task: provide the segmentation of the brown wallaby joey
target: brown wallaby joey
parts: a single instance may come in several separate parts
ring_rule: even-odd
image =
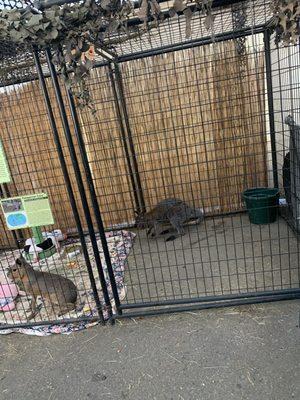
[[[70,280],[57,274],[54,274],[35,270],[22,256],[16,260],[15,266],[9,268],[7,276],[17,284],[20,285],[27,294],[32,296],[31,307],[31,313],[28,320],[33,318],[37,312],[36,301],[38,296],[41,296],[45,302],[50,303],[52,309],[58,309],[58,316],[60,316],[74,309],[75,309],[77,297],[77,290],[75,284]]]
[[[162,229],[162,225],[168,223],[177,231],[177,236],[173,235],[167,238],[166,241],[170,241],[176,239],[176,237],[181,236],[185,234],[184,223],[192,219],[197,219],[199,223],[204,219],[203,210],[192,208],[182,200],[169,198],[171,199],[166,199],[160,202],[150,211],[143,213],[137,213],[136,224],[138,228],[142,229],[147,228],[147,236],[155,237],[163,233],[170,232]]]

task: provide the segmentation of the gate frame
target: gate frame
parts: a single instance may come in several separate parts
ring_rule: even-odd
[[[83,206],[86,221],[105,302],[105,308],[108,312],[110,323],[117,319],[164,314],[175,312],[188,311],[229,306],[234,306],[300,298],[300,288],[237,294],[207,296],[174,300],[167,300],[127,304],[120,302],[99,205],[74,100],[72,93],[66,88],[74,131],[83,167],[83,172],[81,172],[61,90],[56,69],[52,61],[51,49],[47,48],[45,52],[50,75],[43,74],[40,58],[39,49],[34,46],[33,54],[40,84],[43,94],[54,139],[69,197],[75,220],[98,312],[98,317],[86,317],[53,321],[47,321],[21,324],[5,325],[1,329],[38,326],[52,324],[76,323],[82,321],[99,321],[104,324],[103,310],[96,285],[95,279],[85,241],[85,237],[82,226],[61,143],[46,83],[45,78],[50,77],[54,89],[64,133],[67,142],[73,170]],[[274,185],[278,187],[278,180],[272,84],[270,49],[270,30],[267,23],[249,28],[245,28],[215,35],[213,39],[209,36],[135,53],[115,57],[95,64],[95,68],[108,67],[111,86],[114,98],[116,113],[119,125],[137,210],[145,210],[145,204],[135,151],[131,133],[130,120],[127,109],[121,72],[119,68],[120,63],[166,53],[177,51],[249,36],[256,34],[263,34],[265,47],[265,69],[269,110],[269,122],[272,152],[272,161]],[[111,300],[108,293],[108,287],[102,265],[96,235],[98,231],[100,238],[116,308],[116,315],[112,311]],[[55,4],[64,4],[68,2],[75,2],[80,0],[49,0],[45,2],[37,2],[36,7],[40,9],[48,8]],[[221,7],[241,2],[240,0],[215,0],[212,7]],[[83,173],[87,183],[88,191],[91,201],[90,206],[83,181]],[[131,25],[137,25],[142,22],[138,18],[131,21]],[[96,219],[97,232],[94,228],[92,216]]]
[[[272,161],[274,185],[278,187],[278,176],[276,154],[276,147],[271,68],[270,29],[264,24],[249,28],[245,28],[217,35],[213,38],[207,37],[189,41],[182,44],[175,44],[129,55],[119,56],[113,59],[107,58],[107,61],[96,64],[95,68],[108,67],[110,81],[115,103],[116,113],[119,125],[133,191],[137,209],[145,211],[145,205],[142,188],[130,125],[130,117],[127,112],[126,99],[119,64],[133,60],[206,45],[216,42],[222,42],[263,33],[265,48],[265,69],[269,110],[269,123],[272,152]],[[110,313],[110,322],[123,318],[130,318],[165,314],[186,311],[261,303],[300,298],[300,289],[288,289],[248,293],[197,297],[184,299],[133,303],[122,303],[119,298],[112,269],[107,269],[110,271],[109,275],[113,290],[113,298],[117,305],[116,314]],[[74,128],[84,167],[85,176],[89,185],[89,189],[97,222],[97,227],[102,239],[105,234],[95,190],[87,156],[74,101],[71,92],[67,91],[69,104],[71,111]],[[51,73],[52,83],[55,77]],[[109,251],[105,259],[109,258]]]
[[[238,294],[207,296],[173,300],[165,300],[157,301],[120,304],[120,311],[130,310],[121,314],[113,315],[113,319],[141,317],[204,309],[214,308],[229,307],[249,304],[264,303],[285,300],[300,299],[300,288],[288,289],[253,292]],[[119,76],[121,73],[118,65],[124,62],[153,56],[201,46],[219,42],[241,38],[258,34],[263,34],[265,62],[265,71],[268,105],[269,127],[270,133],[273,177],[274,187],[278,187],[278,170],[277,165],[275,127],[273,99],[272,78],[271,48],[270,44],[271,38],[271,32],[267,23],[250,28],[244,28],[216,35],[214,38],[208,37],[188,41],[183,44],[175,44],[122,56],[116,58],[114,64],[117,68]],[[127,110],[123,87],[120,88],[123,94],[123,102],[122,106]],[[130,119],[127,114],[126,120],[126,124],[130,124]],[[131,130],[129,125],[127,132],[131,137]],[[118,101],[117,94],[114,93],[116,102]],[[122,117],[118,114],[120,125]],[[118,84],[123,81],[121,75]],[[133,173],[138,174],[138,169]],[[104,66],[103,62],[99,67]]]

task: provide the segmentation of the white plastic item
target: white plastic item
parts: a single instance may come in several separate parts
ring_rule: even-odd
[[[57,230],[54,230],[50,233],[59,241],[63,241],[65,238],[65,236],[60,229],[55,229]]]
[[[26,246],[30,246],[28,252],[31,254],[38,254],[44,251],[42,248],[38,247],[36,243],[35,238],[30,238],[26,240],[25,244]],[[58,249],[59,247],[58,241],[54,235],[48,232],[42,232],[42,234],[45,240],[49,238],[51,239],[54,246]]]
[[[54,232],[42,232],[42,235],[45,240],[49,238],[51,238],[52,239],[53,245],[57,246],[58,241],[57,237],[52,233]]]
[[[282,206],[286,206],[287,204],[287,202],[285,198],[280,198],[279,201],[279,205]]]
[[[70,259],[72,259],[76,257],[77,254],[78,256],[81,252],[79,248],[78,250],[76,250],[73,252],[67,254],[67,257]]]
[[[34,238],[30,238],[26,240],[25,244],[26,246],[30,246],[29,249],[29,253],[33,254],[37,254],[42,252],[43,250],[39,247],[36,246],[36,242]]]

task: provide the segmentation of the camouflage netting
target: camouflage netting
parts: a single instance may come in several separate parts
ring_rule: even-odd
[[[190,18],[188,30],[187,35],[187,19],[184,13],[180,12],[171,18],[169,14],[170,2],[159,2],[165,17],[164,21],[157,26],[145,33],[142,27],[144,22],[139,16],[139,10],[134,13],[134,17],[129,21],[132,25],[134,34],[129,35],[123,30],[115,30],[104,39],[110,43],[108,47],[121,58],[136,53],[148,52],[162,47],[176,45],[184,45],[187,41],[234,32],[242,28],[245,29],[264,24],[272,17],[269,0],[248,0],[223,7],[214,7],[210,18],[213,22],[213,28],[208,29],[207,17],[197,10]],[[30,46],[23,44],[18,45],[1,41],[0,46],[0,86],[27,81],[36,77],[35,68]],[[33,6],[33,0],[18,1],[12,0],[0,1],[0,9],[25,9]],[[105,60],[101,55],[95,54],[95,62],[101,62]],[[240,39],[236,44],[242,48],[244,41]],[[43,62],[43,68],[46,73],[48,68]]]
[[[21,82],[32,74],[32,67],[34,64],[31,54],[30,50],[23,45],[18,45],[2,41],[0,44],[0,86],[4,86],[13,83]],[[11,10],[16,9],[24,9],[29,6],[33,6],[33,1],[29,0],[0,0],[0,9],[7,9]]]

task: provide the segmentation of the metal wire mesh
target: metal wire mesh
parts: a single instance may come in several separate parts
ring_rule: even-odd
[[[299,86],[299,47],[275,48],[264,24],[270,19],[268,2],[256,1],[246,3],[246,8],[231,7],[215,10],[215,30],[212,38],[203,29],[203,17],[194,15],[191,39],[185,38],[185,23],[182,17],[170,19],[156,29],[114,47],[118,54],[118,61],[93,69],[89,85],[97,111],[96,119],[86,111],[78,111],[78,127],[71,118],[72,107],[65,106],[69,123],[89,208],[94,211],[88,175],[79,151],[78,128],[84,141],[84,150],[102,217],[108,236],[114,245],[109,248],[121,302],[124,315],[137,315],[127,310],[137,309],[145,315],[147,307],[154,313],[187,308],[187,304],[200,303],[200,307],[226,300],[226,305],[299,296],[299,231],[298,227],[299,199],[298,165],[292,155],[288,172],[290,183],[286,183],[284,165],[287,153],[297,155],[299,143],[290,139],[300,123]],[[41,191],[49,193],[57,228],[63,229],[78,245],[78,232],[58,157],[41,90],[36,78],[37,72],[33,65],[29,74],[3,81],[7,83],[19,79],[17,84],[3,88],[1,94],[1,136],[12,172],[13,183],[1,187],[3,197]],[[53,81],[47,79],[47,86],[54,115],[50,122],[55,122],[85,236],[84,240],[91,258],[95,277],[99,271],[94,262],[89,225],[97,226],[97,217],[87,224],[78,175],[74,169],[74,161],[53,90]],[[183,201],[193,210],[203,210],[204,221],[180,221],[158,216],[149,222],[164,231],[152,237],[136,226],[136,210],[150,212],[162,201],[175,198]],[[278,187],[281,203],[270,206],[266,216],[277,215],[276,221],[257,225],[250,221],[242,195],[245,189],[261,187]],[[86,260],[74,258],[79,269],[69,269],[57,259],[49,270],[70,278],[78,286],[79,296],[92,290],[86,279]],[[8,250],[20,236],[11,236],[2,220],[0,265],[11,264],[19,251]],[[89,311],[75,310],[74,320],[95,317]],[[83,307],[95,309],[95,299],[87,296],[82,302]],[[112,301],[118,300],[112,295],[107,271],[104,267],[106,281]],[[96,279],[98,292],[104,305],[100,280]],[[50,316],[44,314],[35,321],[49,322]],[[291,114],[295,124],[287,125],[284,119]],[[64,103],[69,104],[62,81]],[[285,205],[288,190],[293,201]],[[27,238],[30,232],[23,230],[23,237]],[[46,271],[48,262],[39,266]],[[254,211],[260,213],[264,208],[256,207]],[[18,316],[12,322],[18,324]]]
[[[136,39],[130,40],[115,46],[115,50],[119,56],[124,56],[135,53],[144,53],[147,51],[162,47],[165,47],[177,44],[182,45],[187,42],[206,37],[210,37],[212,33],[216,36],[230,32],[235,31],[239,29],[235,23],[233,10],[244,8],[244,15],[243,28],[249,28],[261,25],[267,22],[271,17],[270,7],[268,2],[259,0],[251,0],[224,7],[212,9],[212,14],[214,18],[213,33],[205,27],[205,16],[196,12],[193,17],[191,23],[192,27],[191,31],[192,33],[190,37],[186,38],[186,22],[184,16],[180,16],[166,19],[157,29],[150,30],[148,34],[138,35]]]
[[[206,217],[204,223],[197,226],[186,227],[186,234],[172,243],[165,242],[164,236],[153,239],[138,231],[135,245],[128,262],[127,281],[128,291],[125,308],[133,305],[194,298],[299,288],[298,259],[298,242],[297,237],[283,219],[266,226],[250,224],[241,201],[242,192],[248,187],[273,186],[273,169],[269,147],[268,114],[266,103],[264,48],[262,34],[246,39],[247,69],[241,74],[240,54],[237,53],[234,41],[227,44],[220,43],[220,49],[210,47],[179,50],[174,53],[122,63],[121,68],[129,127],[134,147],[144,200],[148,211],[165,198],[179,198],[196,208],[204,208]],[[108,227],[115,223],[115,209],[114,202],[118,203],[118,212],[124,211],[122,222],[133,220],[134,198],[123,197],[131,188],[129,171],[121,167],[125,157],[118,146],[123,147],[115,127],[113,131],[107,111],[103,116],[109,130],[108,137],[101,137],[101,143],[94,137],[98,127],[84,119],[83,126],[93,165],[101,165],[108,160],[99,149],[108,146],[112,162],[117,163],[114,174],[120,176],[125,186],[115,185],[110,186],[110,193],[102,196],[102,207]],[[102,178],[95,178],[99,193],[112,176],[110,172],[106,177],[103,169]],[[102,91],[95,77],[93,85],[95,91]],[[106,97],[105,102],[111,102],[111,97]],[[109,85],[105,80],[100,85]]]
[[[225,7],[219,7],[213,8],[212,14],[214,18],[213,31],[205,29],[205,17],[198,12],[194,13],[191,23],[191,36],[186,38],[186,21],[183,15],[172,18],[167,18],[156,28],[151,29],[149,32],[145,33],[141,27],[142,21],[135,17],[127,23],[134,25],[136,33],[133,38],[129,40],[124,32],[112,35],[107,37],[107,42],[117,55],[120,60],[131,57],[135,54],[140,56],[149,52],[177,44],[179,47],[186,43],[204,38],[209,38],[212,34],[217,37],[224,34],[240,30],[240,25],[236,25],[236,21],[234,21],[234,10],[240,9],[244,8],[243,23],[243,29],[248,29],[265,24],[271,17],[269,2],[262,0],[251,0],[239,3]],[[25,45],[19,46],[8,43],[0,43],[0,85],[3,86],[37,78],[34,66],[34,61],[32,55],[31,48]],[[98,55],[96,58],[96,63],[103,63],[106,59]],[[46,63],[43,61],[43,69],[46,75],[49,73]],[[17,7],[24,7],[30,3],[24,2],[19,2]],[[115,41],[120,42],[114,45]],[[240,38],[239,41],[244,40]]]

